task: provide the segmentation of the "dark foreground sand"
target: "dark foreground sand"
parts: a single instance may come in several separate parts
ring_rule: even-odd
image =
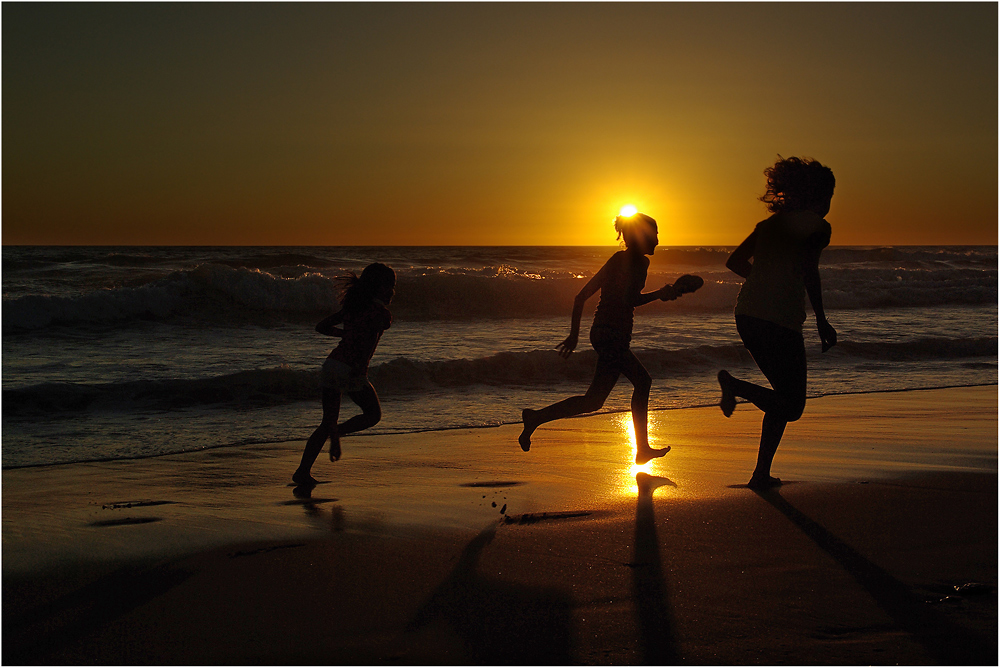
[[[790,427],[773,471],[789,484],[761,495],[743,487],[752,466],[759,414],[742,405],[730,421],[711,408],[659,412],[652,418],[654,444],[670,442],[675,449],[645,472],[630,467],[618,416],[593,416],[540,430],[528,455],[517,449],[515,428],[349,439],[341,463],[319,462],[316,476],[331,481],[301,499],[286,484],[301,443],[236,448],[135,461],[3,471],[3,663],[8,664],[508,664],[512,663],[879,664],[997,664],[997,392],[995,387],[822,398],[810,402],[805,418]]]

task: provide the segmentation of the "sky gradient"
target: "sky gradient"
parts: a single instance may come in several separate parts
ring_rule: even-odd
[[[3,3],[3,171],[3,244],[365,245],[613,245],[612,219],[622,205],[632,203],[659,221],[663,245],[737,245],[767,213],[758,199],[763,190],[762,170],[780,156],[810,156],[833,168],[838,185],[830,215],[834,245],[997,244],[997,3],[367,4],[83,4]]]

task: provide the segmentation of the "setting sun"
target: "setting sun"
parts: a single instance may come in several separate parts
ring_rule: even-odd
[[[624,217],[629,217],[635,215],[638,211],[637,207],[631,204],[627,204],[620,209],[620,215]]]

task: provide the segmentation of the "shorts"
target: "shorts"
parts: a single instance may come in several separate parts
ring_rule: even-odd
[[[801,415],[806,402],[807,376],[807,360],[802,333],[768,321],[745,315],[736,315],[737,330],[745,346],[779,398],[779,402],[772,411],[789,421],[796,421]]]
[[[363,390],[368,384],[367,374],[352,375],[352,368],[339,360],[330,357],[324,362],[321,372],[321,387],[340,390],[342,392],[353,392]]]
[[[621,364],[629,351],[631,336],[628,332],[601,325],[593,325],[590,332],[590,340],[592,345],[599,357],[612,364]]]

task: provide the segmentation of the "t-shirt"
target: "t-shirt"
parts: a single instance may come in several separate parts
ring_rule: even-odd
[[[600,299],[594,315],[593,326],[610,328],[630,340],[634,318],[634,305],[645,284],[649,262],[648,258],[642,257],[632,266],[633,256],[625,251],[618,251],[608,261],[603,269],[607,274],[601,289]]]
[[[343,329],[344,333],[339,344],[331,353],[329,357],[342,362],[351,367],[353,373],[366,374],[372,357],[383,332],[391,326],[392,320],[391,313],[381,301],[373,300],[372,304],[364,309],[354,312],[344,312]]]
[[[805,292],[803,264],[809,250],[821,249],[830,244],[831,225],[812,210],[797,210],[777,213],[757,225],[751,273],[741,288],[735,310],[735,314],[752,316],[800,332],[805,318]]]

